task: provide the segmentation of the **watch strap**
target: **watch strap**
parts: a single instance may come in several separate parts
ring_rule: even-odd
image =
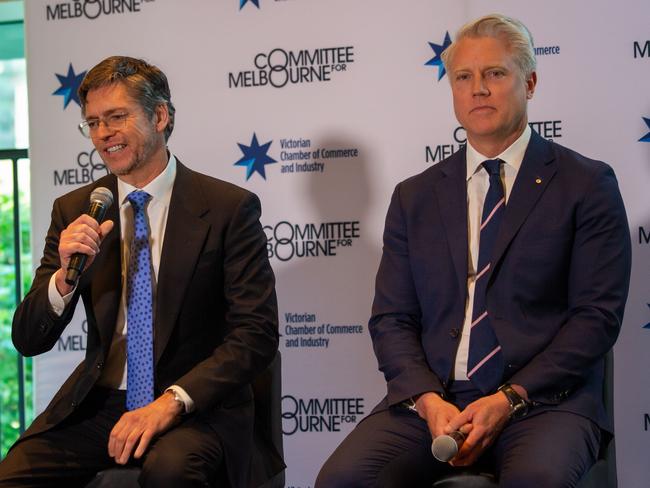
[[[525,416],[528,412],[530,405],[522,396],[518,394],[511,384],[504,384],[497,390],[503,392],[509,402],[510,406],[510,418],[520,418]]]

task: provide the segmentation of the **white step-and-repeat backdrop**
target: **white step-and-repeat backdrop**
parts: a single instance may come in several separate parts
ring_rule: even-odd
[[[539,85],[530,107],[530,124],[543,136],[614,165],[627,207],[634,246],[633,281],[622,334],[616,347],[616,424],[619,480],[622,488],[647,487],[650,479],[650,391],[648,349],[650,342],[650,209],[647,190],[650,184],[650,3],[646,0],[615,2],[600,0],[525,2],[517,1],[395,0],[30,0],[25,2],[29,95],[34,245],[35,259],[39,259],[53,198],[107,173],[99,157],[76,129],[80,114],[76,90],[86,71],[106,56],[120,54],[146,58],[167,72],[178,117],[169,148],[190,167],[248,188],[261,197],[270,258],[277,276],[283,361],[283,423],[288,487],[311,487],[320,466],[333,449],[383,395],[386,387],[377,369],[367,329],[374,278],[380,255],[383,222],[393,185],[454,153],[466,139],[454,116],[449,85],[439,55],[462,22],[495,10],[522,19],[531,29],[537,46]],[[52,351],[35,360],[36,410],[41,411],[72,368],[84,355],[86,335],[83,315],[79,312]]]

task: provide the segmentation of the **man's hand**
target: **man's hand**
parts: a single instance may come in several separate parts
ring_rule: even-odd
[[[507,422],[510,414],[510,403],[503,392],[498,392],[492,395],[481,398],[471,403],[457,416],[451,420],[444,430],[445,435],[458,430],[469,434],[462,445],[458,453],[450,463],[454,466],[468,466],[474,463],[487,447],[492,444]],[[467,429],[467,424],[471,424],[471,429]]]
[[[171,392],[166,392],[147,406],[125,413],[115,425],[110,434],[108,446],[108,454],[114,458],[117,464],[126,464],[137,444],[133,457],[139,459],[145,452],[154,436],[166,432],[179,421],[182,408]]]
[[[73,288],[65,282],[65,278],[70,260],[73,254],[78,253],[86,254],[88,257],[84,270],[92,263],[95,257],[99,252],[100,245],[104,238],[112,229],[115,224],[110,220],[104,221],[100,226],[95,219],[86,214],[82,215],[69,224],[61,233],[58,248],[61,265],[61,267],[57,272],[55,278],[55,283],[58,291],[63,296],[71,292]]]
[[[451,420],[459,415],[460,411],[456,406],[443,400],[441,396],[433,392],[428,392],[421,395],[416,402],[416,409],[420,417],[426,421],[433,438],[446,433],[445,429]]]

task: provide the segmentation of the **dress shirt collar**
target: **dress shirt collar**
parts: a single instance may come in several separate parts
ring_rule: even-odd
[[[168,203],[170,201],[172,189],[176,174],[176,160],[174,155],[170,153],[169,159],[165,169],[141,190],[145,191],[152,196],[151,202],[160,201]],[[127,201],[126,198],[131,192],[139,189],[129,184],[118,178],[117,181],[119,202],[121,206]]]
[[[531,135],[531,127],[527,124],[519,138],[495,158],[490,158],[485,156],[480,153],[467,142],[466,158],[467,164],[467,181],[471,178],[473,174],[480,170],[481,165],[485,160],[494,159],[499,159],[513,168],[516,174],[521,166]]]

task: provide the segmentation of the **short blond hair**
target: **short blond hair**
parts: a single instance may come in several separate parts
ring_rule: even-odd
[[[453,43],[441,55],[445,68],[449,73],[458,42],[462,39],[488,37],[501,39],[505,41],[514,58],[515,62],[525,80],[536,70],[536,61],[532,35],[526,26],[519,20],[500,14],[490,14],[470,22],[460,28]]]

